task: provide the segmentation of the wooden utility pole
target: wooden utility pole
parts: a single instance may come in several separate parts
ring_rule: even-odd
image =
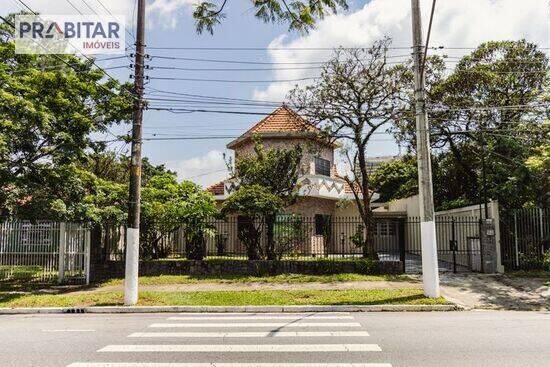
[[[434,210],[433,197],[433,188],[431,166],[429,128],[426,106],[426,97],[423,61],[423,45],[421,19],[419,0],[411,0],[412,8],[412,23],[415,83],[416,134],[417,148],[417,155],[419,182],[419,202],[421,222],[422,268],[424,294],[428,297],[440,297],[439,280]]]
[[[138,0],[137,15],[137,27],[135,61],[134,86],[135,101],[134,102],[132,134],[130,178],[129,193],[129,204],[126,249],[125,280],[125,286],[124,305],[136,305],[138,298],[138,283],[139,249],[140,209],[141,193],[141,172],[142,160],[141,156],[142,138],[143,98],[144,64],[144,50],[145,46],[144,42],[145,20],[145,0]]]

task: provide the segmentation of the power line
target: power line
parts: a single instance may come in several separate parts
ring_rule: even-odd
[[[317,79],[313,77],[300,78],[294,79],[286,79],[276,80],[278,79],[270,80],[241,80],[219,79],[213,79],[191,78],[186,78],[164,77],[149,77],[150,80],[157,80],[178,81],[182,81],[205,82],[228,83],[277,83],[296,82]]]
[[[433,0],[432,3],[431,12],[429,21],[429,25],[427,33],[427,37],[425,46],[424,53],[422,60],[422,64],[420,69],[420,73],[423,78],[426,63],[427,55],[431,33],[433,19],[435,10],[436,0]]]
[[[148,55],[150,59],[180,60],[184,61],[203,62],[233,64],[256,65],[323,65],[329,62],[330,60],[321,61],[295,62],[264,62],[260,61],[240,60],[215,59],[209,58],[200,58],[178,57],[172,56],[152,55]],[[387,62],[386,64],[397,64],[395,63]]]
[[[109,9],[99,0],[94,0],[104,8],[107,12],[109,14],[112,16],[120,23],[120,20],[115,17]],[[125,26],[125,30],[127,34],[129,34],[135,41],[135,39],[134,35],[129,32]],[[81,0],[84,1],[86,0]]]
[[[117,83],[119,83],[119,81],[111,76],[111,75],[104,70],[98,65],[97,65],[93,59],[82,53],[80,54],[94,65],[100,70],[109,78]],[[39,14],[37,13],[31,8],[22,0],[16,0],[19,1],[26,8],[32,13],[37,16],[39,16]],[[69,66],[74,70],[76,71],[76,69],[67,63],[61,58],[57,55],[54,56],[60,60],[61,60]],[[14,24],[9,23],[4,19],[6,18],[2,18],[3,20],[9,24],[16,30],[16,28]],[[39,43],[35,42],[45,49],[47,52],[47,50],[44,46]],[[70,4],[70,0],[65,0],[68,1]],[[69,43],[70,45],[70,40]]]
[[[161,50],[185,50],[208,51],[331,51],[339,49],[350,50],[368,49],[372,46],[356,47],[344,47],[340,46],[330,47],[184,47],[162,46],[151,46],[150,49]],[[388,50],[403,50],[412,49],[411,45],[401,47],[387,47]]]
[[[194,71],[212,71],[216,72],[221,71],[237,72],[246,71],[281,71],[304,70],[318,70],[324,68],[321,66],[299,67],[268,68],[191,68],[185,67],[163,66],[153,66],[149,69],[157,70],[155,69],[164,70],[171,70]]]
[[[207,172],[200,174],[188,177],[185,177],[181,179],[187,180],[196,178],[206,176],[211,174],[223,172],[227,172],[227,168],[223,169]]]

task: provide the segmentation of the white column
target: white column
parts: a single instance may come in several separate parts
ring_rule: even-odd
[[[438,261],[437,256],[436,230],[434,221],[429,221],[425,222],[421,222],[421,232],[422,254],[422,275],[424,294],[428,297],[435,298],[440,296],[439,283]]]
[[[124,304],[128,306],[135,305],[138,300],[138,278],[139,256],[139,229],[133,228],[127,228],[126,256],[125,269],[125,281]]]

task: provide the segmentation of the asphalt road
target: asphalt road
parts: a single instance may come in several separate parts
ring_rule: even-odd
[[[249,367],[253,366],[272,367],[329,367],[466,366],[550,366],[550,313],[530,312],[479,312],[422,313],[248,314],[182,314],[64,315],[0,316],[0,367],[50,366],[93,367]]]

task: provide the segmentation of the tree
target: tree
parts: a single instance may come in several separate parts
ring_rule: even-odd
[[[416,158],[410,155],[382,164],[371,174],[371,185],[373,190],[380,195],[379,201],[386,202],[407,197],[418,194],[418,175]]]
[[[126,85],[120,85],[112,80],[103,80],[104,74],[89,62],[70,55],[39,55],[17,54],[11,36],[3,24],[3,36],[0,41],[0,206],[5,214],[36,218],[64,219],[65,209],[82,199],[85,192],[79,185],[78,166],[85,158],[87,148],[91,146],[91,133],[106,131],[110,125],[118,123],[128,118],[131,110],[131,96]]]
[[[452,163],[451,167],[441,167],[453,171],[454,175],[460,178],[460,184],[443,199],[442,207],[451,202],[472,204],[482,200],[482,157],[486,163],[488,197],[497,199],[506,207],[520,207],[527,202],[540,200],[536,183],[530,179],[525,163],[534,148],[542,143],[548,130],[542,126],[542,121],[550,112],[549,104],[543,102],[543,94],[549,84],[549,59],[533,44],[522,40],[490,42],[482,44],[470,54],[462,58],[451,73],[445,73],[441,68],[441,60],[430,58],[428,65],[428,101],[430,108],[431,143],[435,154],[445,154],[446,164]],[[399,121],[400,137],[414,151],[415,139],[415,129],[414,114],[408,113]],[[413,90],[412,74],[410,71],[405,80],[412,99]]]
[[[538,147],[535,148],[532,155],[525,162],[533,181],[537,183],[536,188],[538,191],[537,200],[538,201],[531,203],[540,207],[550,207],[550,132],[547,136],[547,141]]]
[[[251,0],[252,4],[255,10],[255,16],[266,23],[271,22],[289,23],[289,30],[297,30],[305,32],[313,27],[317,19],[323,19],[327,13],[336,13],[339,7],[346,11],[348,7],[346,0],[295,0],[291,1],[279,0]],[[212,34],[215,26],[219,24],[226,17],[224,10],[229,0],[223,0],[219,5],[212,1],[200,1],[196,4],[193,16],[195,19],[197,32],[201,33],[205,30]]]
[[[185,229],[188,259],[201,260],[205,255],[204,240],[206,236],[214,236],[213,226],[208,222],[210,218],[218,213],[214,198],[211,193],[203,190],[197,185],[189,181],[178,183],[174,174],[164,173],[152,177],[143,188],[141,209],[142,215],[140,237],[140,244],[142,244],[142,253],[144,257],[161,258],[168,256],[167,248],[162,246],[161,241],[166,235],[184,225]]]
[[[345,153],[351,174],[344,177],[352,191],[355,203],[366,229],[365,241],[363,247],[363,256],[374,256],[372,237],[374,223],[370,202],[373,193],[366,163],[367,159],[366,148],[373,134],[394,121],[403,107],[400,97],[401,88],[402,68],[388,67],[385,53],[390,44],[389,38],[374,43],[370,49],[337,49],[334,58],[324,65],[320,76],[311,86],[294,89],[289,96],[290,101],[301,112],[307,115],[310,121],[324,128],[325,132],[333,139],[339,139],[348,143]]]
[[[258,185],[268,189],[274,195],[282,201],[284,208],[296,202],[298,187],[297,183],[300,172],[300,164],[302,156],[302,147],[298,145],[291,149],[276,148],[266,149],[261,143],[260,138],[255,138],[254,154],[247,156],[241,158],[237,161],[234,174],[238,177],[240,184],[245,187],[253,185]],[[267,234],[266,255],[269,260],[274,260],[276,257],[274,235],[274,229],[277,212],[264,216]]]
[[[239,239],[243,244],[244,242],[249,260],[257,260],[267,257],[261,246],[261,238],[266,217],[274,216],[284,208],[284,204],[282,199],[272,193],[269,188],[258,185],[251,185],[249,186],[242,186],[224,201],[221,211],[222,215],[238,214],[243,216],[248,220],[239,227],[238,235]]]

